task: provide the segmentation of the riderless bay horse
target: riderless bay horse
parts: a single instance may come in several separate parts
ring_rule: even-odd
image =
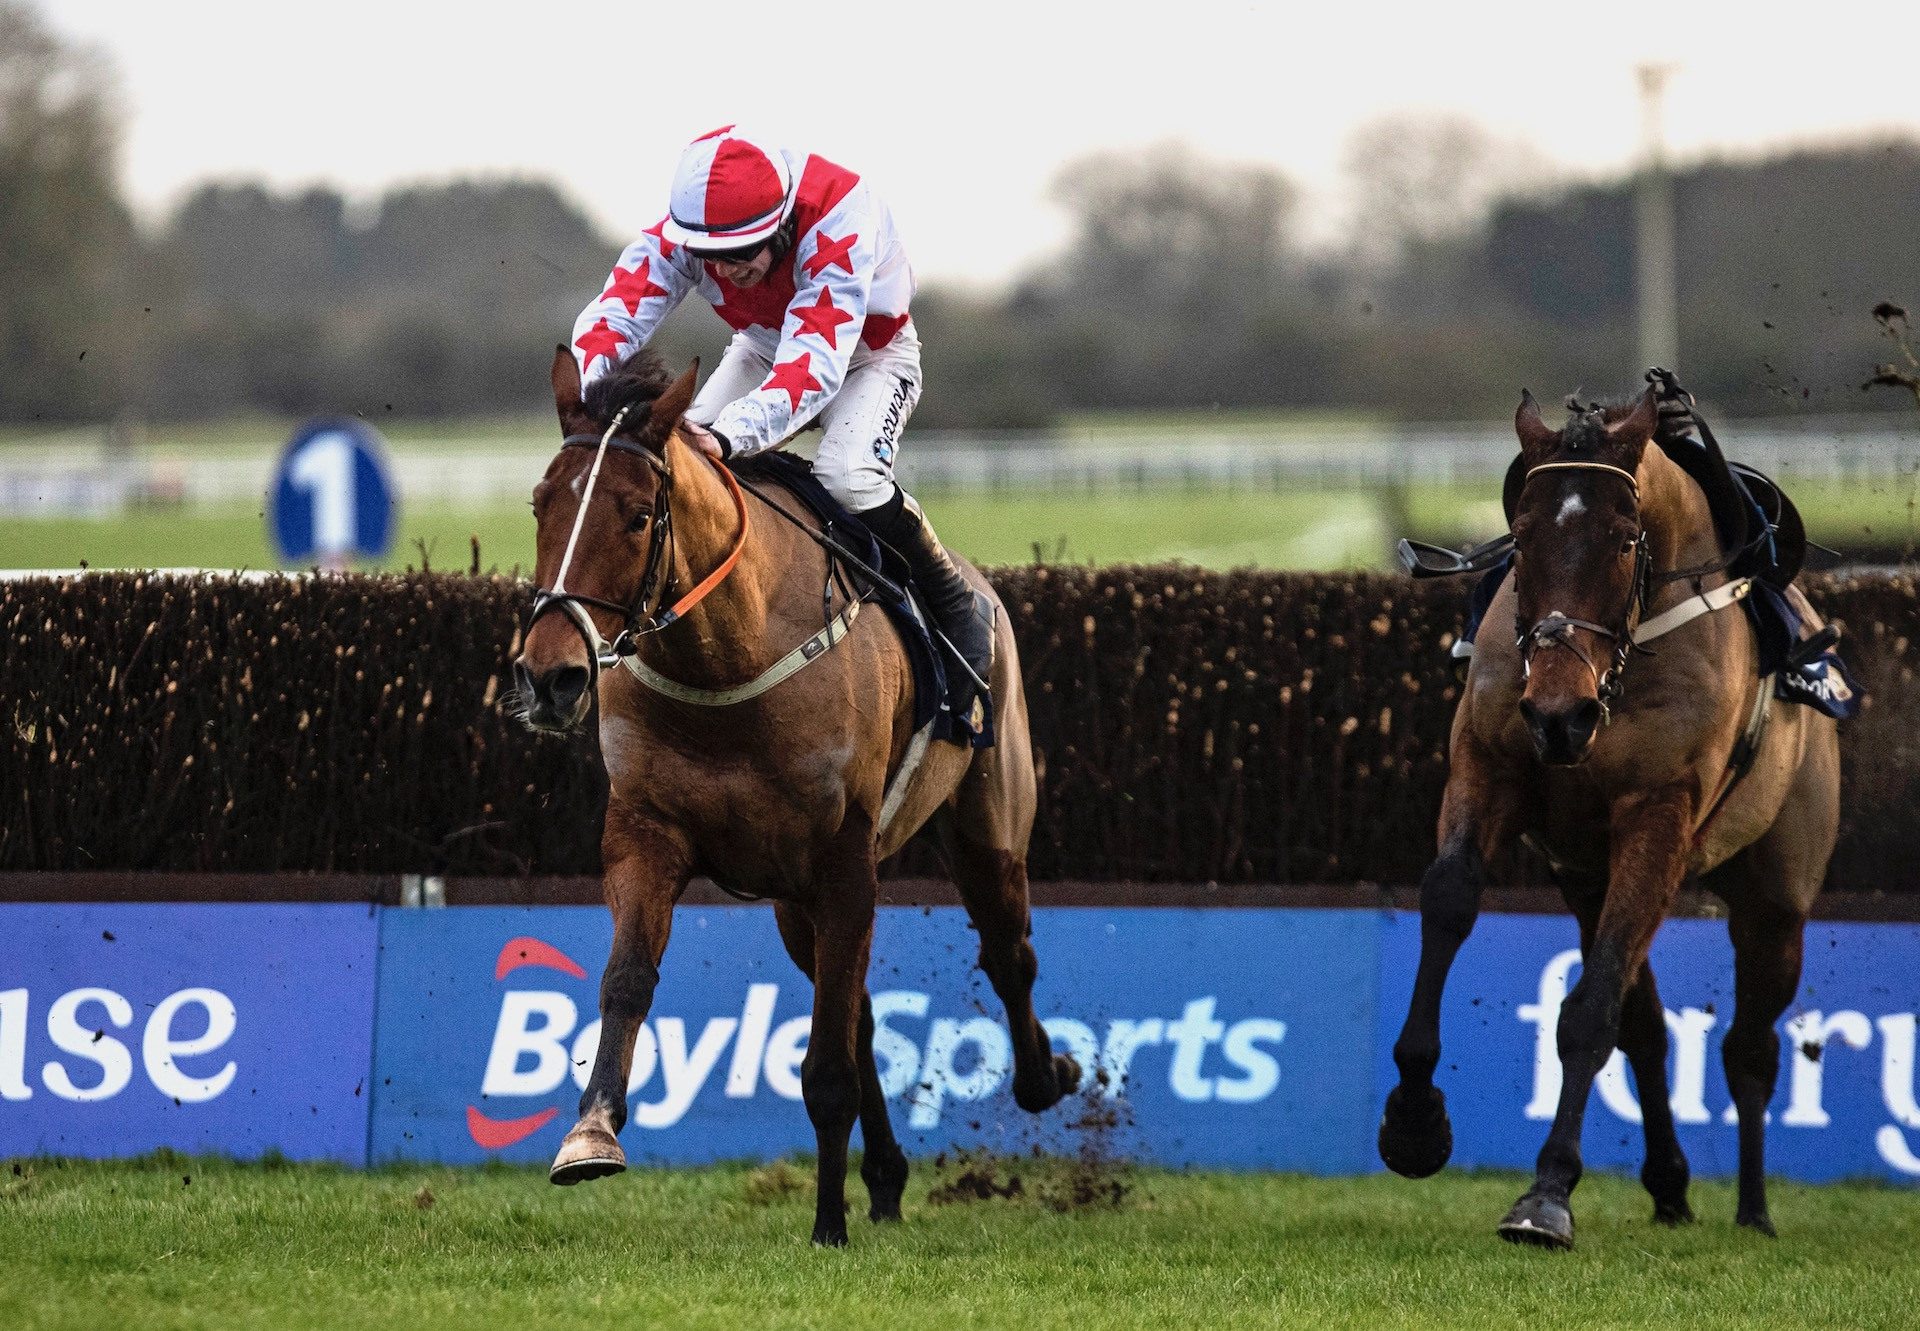
[[[637,1033],[650,1008],[677,898],[697,874],[739,895],[772,899],[784,946],[816,986],[811,1035],[802,1067],[803,1099],[818,1141],[816,1244],[847,1242],[845,1179],[851,1125],[860,1120],[872,1219],[898,1219],[908,1166],[891,1128],[876,1064],[866,979],[877,898],[876,864],[931,820],[980,941],[979,962],[1006,1006],[1013,1039],[1015,1102],[1039,1113],[1078,1085],[1082,1071],[1071,1057],[1054,1054],[1030,999],[1038,963],[1030,941],[1025,855],[1035,810],[1035,777],[1017,649],[1003,610],[996,614],[997,649],[990,680],[999,741],[985,750],[916,738],[910,663],[895,628],[879,610],[861,616],[819,541],[686,442],[677,427],[694,394],[696,366],[672,382],[651,353],[634,356],[583,394],[573,354],[562,346],[552,365],[554,396],[566,440],[534,491],[539,596],[515,670],[530,725],[559,732],[581,726],[598,694],[600,744],[611,787],[603,831],[604,889],[615,931],[599,997],[603,1031],[577,1122],[560,1146],[550,1177],[563,1185],[622,1171],[628,1076]],[[969,565],[966,577],[991,599],[989,584]]]
[[[1387,1102],[1378,1140],[1384,1162],[1407,1177],[1426,1177],[1445,1165],[1453,1143],[1443,1095],[1435,1086],[1441,994],[1454,956],[1474,925],[1486,873],[1526,835],[1547,851],[1582,936],[1583,972],[1559,1013],[1560,1102],[1532,1184],[1499,1226],[1505,1238],[1561,1248],[1573,1245],[1571,1195],[1581,1175],[1580,1132],[1591,1085],[1617,1045],[1631,1063],[1644,1116],[1646,1159],[1642,1174],[1659,1223],[1689,1222],[1688,1171],[1670,1113],[1665,1018],[1647,952],[1681,884],[1693,877],[1725,900],[1735,955],[1737,1008],[1722,1053],[1739,1125],[1738,1223],[1772,1234],[1765,1194],[1762,1133],[1780,1062],[1775,1023],[1799,987],[1804,923],[1823,879],[1837,833],[1839,765],[1836,723],[1807,706],[1779,706],[1763,729],[1772,681],[1760,678],[1754,633],[1736,604],[1746,587],[1729,575],[1705,491],[1652,440],[1661,408],[1652,387],[1633,406],[1578,410],[1561,431],[1549,429],[1530,395],[1515,416],[1521,449],[1511,516],[1516,564],[1487,612],[1452,727],[1450,769],[1438,825],[1438,857],[1421,881],[1421,953],[1409,1014],[1394,1051],[1401,1078]],[[1811,626],[1821,623],[1796,587],[1787,597]]]

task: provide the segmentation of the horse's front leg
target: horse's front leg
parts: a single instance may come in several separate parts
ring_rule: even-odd
[[[563,1140],[550,1171],[550,1181],[564,1186],[622,1171],[627,1163],[616,1138],[627,1118],[627,1087],[636,1037],[649,1012],[671,926],[673,907],[691,875],[685,845],[661,829],[635,822],[617,799],[610,802],[603,836],[604,892],[614,920],[614,935],[600,993],[601,1032],[591,1074],[579,1106],[580,1118]]]
[[[1585,951],[1581,976],[1561,1007],[1556,1039],[1564,1077],[1554,1122],[1537,1161],[1535,1183],[1502,1220],[1499,1231],[1508,1240],[1569,1249],[1574,1242],[1570,1197],[1581,1176],[1580,1135],[1592,1084],[1619,1042],[1624,995],[1640,976],[1654,935],[1672,903],[1685,872],[1694,821],[1695,803],[1692,791],[1675,786],[1635,796],[1616,804],[1611,817],[1609,883],[1590,946]]]
[[[1439,827],[1439,854],[1421,879],[1421,953],[1407,1016],[1393,1053],[1401,1078],[1387,1098],[1378,1134],[1378,1150],[1385,1165],[1405,1177],[1424,1178],[1440,1170],[1451,1156],[1452,1140],[1444,1095],[1432,1081],[1439,1060],[1441,1000],[1451,965],[1477,920],[1487,861],[1504,848],[1516,832],[1516,801],[1507,789],[1496,783],[1470,741],[1455,745],[1454,770],[1445,791]]]
[[[816,1133],[817,1157],[816,1218],[811,1239],[822,1246],[844,1246],[848,1240],[845,1188],[850,1133],[863,1105],[858,1041],[878,889],[871,831],[864,819],[854,814],[840,841],[809,914],[813,926],[815,998],[810,1038],[802,1067],[803,1099]]]

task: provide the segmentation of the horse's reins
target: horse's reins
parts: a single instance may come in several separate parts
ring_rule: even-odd
[[[664,603],[671,590],[673,537],[672,504],[674,473],[664,457],[644,445],[614,438],[629,412],[625,406],[615,414],[603,435],[567,435],[562,448],[594,447],[596,451],[552,589],[537,588],[528,628],[553,609],[564,613],[587,644],[590,665],[590,687],[597,682],[601,667],[634,658],[640,636],[665,629],[692,609],[731,573],[744,549],[750,527],[745,499],[730,469],[714,463],[733,501],[739,525],[731,549],[717,566],[670,606],[662,604],[649,616],[644,613],[649,602]],[[625,604],[565,589],[565,582],[608,449],[616,449],[640,457],[660,478],[659,492],[650,521],[648,553],[633,602]],[[622,627],[610,643],[601,633],[588,610],[589,606],[622,616]]]

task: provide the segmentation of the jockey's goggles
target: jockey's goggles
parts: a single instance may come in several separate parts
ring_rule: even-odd
[[[715,252],[692,250],[696,257],[706,262],[722,265],[734,265],[747,263],[757,258],[771,244],[772,236],[744,248]]]

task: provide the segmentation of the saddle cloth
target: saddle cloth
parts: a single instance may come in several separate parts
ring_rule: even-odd
[[[904,560],[887,547],[861,521],[832,498],[804,458],[779,450],[770,450],[733,465],[736,474],[748,480],[778,485],[811,512],[828,538],[892,582],[892,586],[873,582],[850,568],[849,576],[865,597],[878,603],[892,620],[907,650],[913,681],[915,732],[932,722],[932,737],[983,749],[994,742],[992,698],[982,693],[979,731],[960,723],[948,705],[947,666],[928,628],[928,618]]]

